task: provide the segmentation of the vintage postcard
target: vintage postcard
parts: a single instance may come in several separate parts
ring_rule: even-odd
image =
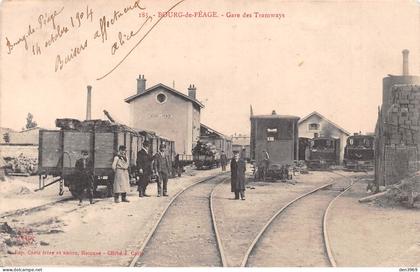
[[[52,267],[234,267],[374,268],[387,267],[394,271],[416,271],[420,265],[420,170],[420,0],[341,1],[125,0],[3,0],[0,8],[0,266],[8,268],[32,267],[38,271]]]

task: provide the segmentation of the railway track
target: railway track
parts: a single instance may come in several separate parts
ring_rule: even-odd
[[[252,242],[245,254],[241,263],[241,267],[252,266],[337,266],[330,244],[328,234],[328,226],[327,222],[329,213],[335,201],[352,187],[354,183],[348,176],[342,175],[335,172],[330,172],[351,183],[339,193],[323,193],[326,188],[336,185],[337,181],[331,181],[297,197],[278,210],[267,222],[260,231]],[[309,218],[302,218],[302,214],[308,217]],[[315,260],[310,260],[309,255]],[[306,250],[309,254],[303,254]],[[315,236],[314,237],[314,232],[318,232]],[[319,206],[324,207],[321,210]],[[284,215],[288,212],[288,216]]]
[[[213,201],[215,188],[223,183],[229,178],[225,175],[218,175],[197,182],[190,185],[177,193],[168,204],[154,225],[146,238],[138,250],[141,254],[135,256],[131,261],[129,266],[226,266],[226,260],[215,218]],[[195,241],[194,247],[190,245],[191,240]]]
[[[46,210],[58,204],[67,202],[74,199],[73,197],[67,197],[65,198],[53,201],[40,205],[34,207],[18,209],[18,210],[7,212],[0,214],[0,219],[3,219],[9,217],[17,216],[25,214],[27,215],[32,213]]]

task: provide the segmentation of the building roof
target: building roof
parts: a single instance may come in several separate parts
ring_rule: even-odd
[[[326,121],[348,136],[351,134],[346,130],[341,127],[335,123],[328,119],[324,116],[316,111],[314,111],[300,120],[299,120],[298,124],[300,124],[304,122],[311,117],[315,115],[316,115],[322,119]]]
[[[197,100],[187,95],[183,94],[183,93],[165,85],[161,83],[159,83],[147,89],[143,92],[142,93],[138,93],[123,100],[127,103],[129,103],[134,100],[140,97],[150,93],[154,91],[155,89],[159,88],[163,88],[172,93],[188,101],[192,102],[192,103],[200,108],[204,108],[203,104]]]
[[[228,139],[226,140],[231,140],[231,137],[229,137],[209,127],[201,123],[200,126],[200,131],[202,127],[203,128],[209,132],[209,134],[215,134],[220,137],[223,138]],[[202,136],[207,136],[205,135],[199,135]]]
[[[300,119],[300,117],[291,115],[285,115],[272,114],[268,115],[253,115],[252,114],[251,119],[296,119],[296,120]]]
[[[250,145],[250,136],[233,136],[232,139],[232,144],[234,145],[238,145],[245,146]]]

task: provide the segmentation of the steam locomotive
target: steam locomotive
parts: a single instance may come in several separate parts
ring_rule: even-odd
[[[348,137],[347,142],[345,149],[344,155],[344,159],[343,163],[345,168],[351,170],[372,170],[374,165],[374,136],[368,135],[356,135]]]
[[[332,137],[317,137],[310,140],[309,157],[307,164],[308,168],[313,170],[328,169],[330,166],[339,164],[340,140]]]

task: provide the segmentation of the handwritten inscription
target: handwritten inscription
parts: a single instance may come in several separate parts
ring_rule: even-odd
[[[171,114],[150,114],[149,117],[152,118],[156,118],[169,119],[173,118],[173,115]]]
[[[88,5],[78,10],[68,11],[65,6],[43,12],[37,16],[37,20],[27,25],[25,30],[13,38],[5,34],[5,39],[7,54],[12,55],[19,47],[26,51],[34,56],[43,56],[47,51],[58,50],[58,52],[52,52],[55,56],[54,65],[54,71],[58,72],[64,69],[67,65],[99,44],[109,46],[109,52],[110,56],[119,58],[115,65],[96,80],[100,80],[106,77],[118,68],[164,18],[199,18],[225,18],[229,19],[238,18],[279,19],[285,18],[285,14],[279,13],[249,12],[229,12],[222,13],[215,11],[178,11],[174,9],[186,0],[180,0],[165,10],[152,12],[148,10],[141,0],[133,0],[130,5],[126,4],[120,8],[112,10],[109,14],[98,14],[93,8]],[[129,29],[119,29],[119,23],[123,18],[130,17]],[[74,42],[72,33],[77,34],[78,39]],[[63,42],[59,42],[66,38],[66,43],[63,49]],[[134,20],[130,14],[137,16]],[[86,30],[89,25],[91,26],[89,31]]]

